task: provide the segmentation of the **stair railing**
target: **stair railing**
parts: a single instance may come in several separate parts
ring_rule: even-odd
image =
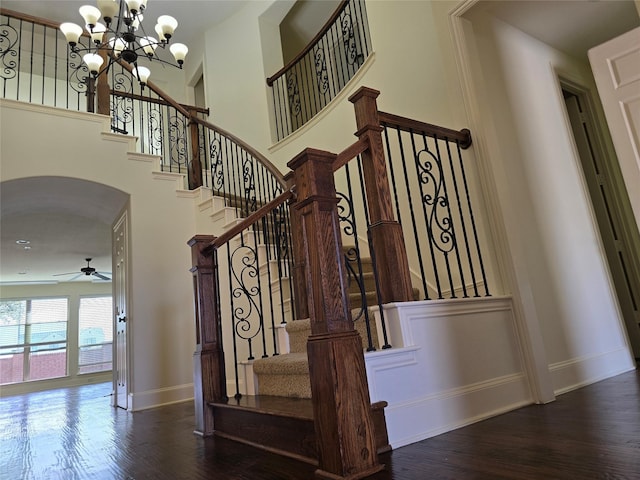
[[[66,40],[59,38],[59,24],[2,8],[0,8],[0,87],[3,98],[25,102],[81,111],[86,111],[87,77],[89,72],[80,55],[69,50]]]
[[[328,104],[332,99],[336,97],[364,63],[372,51],[366,8],[364,0],[344,0],[319,32],[302,51],[283,68],[267,79],[267,85],[271,88],[275,120],[275,135],[277,140],[281,140],[308,122]]]
[[[220,236],[196,236],[189,242],[192,252],[196,314],[197,345],[195,366],[196,392],[202,395],[195,400],[199,416],[198,430],[207,436],[213,432],[212,418],[208,418],[208,403],[228,398],[228,377],[232,377],[231,387],[237,399],[250,387],[251,378],[246,378],[241,368],[256,358],[264,358],[280,355],[278,329],[294,316],[294,307],[291,301],[293,289],[291,274],[291,236],[287,202],[294,197],[294,188],[289,188],[269,203],[261,207]],[[225,344],[229,354],[226,362],[224,351]],[[228,291],[220,291],[223,284]]]

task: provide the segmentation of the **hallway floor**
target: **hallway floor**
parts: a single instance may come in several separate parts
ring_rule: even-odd
[[[194,416],[192,402],[187,402],[135,413],[130,413],[109,407],[111,384],[100,384],[4,398],[0,399],[0,480],[79,480],[83,479],[112,480],[237,480],[306,480],[314,478],[312,466],[218,438],[203,439],[193,434]],[[410,480],[443,479],[468,480],[529,479],[533,480],[640,479],[640,371],[636,370],[560,396],[557,401],[544,406],[534,405],[398,449],[381,457],[387,470],[369,478],[373,480]]]

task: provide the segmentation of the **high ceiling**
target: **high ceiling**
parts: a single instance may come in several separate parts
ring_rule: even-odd
[[[100,271],[111,272],[111,224],[126,201],[127,195],[104,186],[83,181],[57,178],[32,178],[2,183],[0,189],[1,242],[0,247],[0,282],[12,282],[65,280],[74,276],[53,277],[53,274],[78,271],[86,265],[85,258],[93,258],[92,266]],[[589,48],[639,25],[638,14],[634,1],[605,0],[548,1],[543,0],[514,0],[510,1],[481,1],[473,9],[481,9],[558,49],[577,57],[584,57]],[[149,0],[148,13],[152,19],[161,14],[170,14],[179,20],[176,39],[192,45],[207,28],[240,10],[246,1]],[[1,7],[60,22],[67,21],[81,22],[77,8],[91,0],[1,0]],[[30,240],[29,250],[15,242],[19,240]],[[82,276],[79,280],[90,280]]]
[[[241,9],[248,2],[244,0],[149,0],[147,4],[147,11],[145,15],[151,19],[153,26],[157,17],[164,14],[170,15],[177,19],[178,25],[175,36],[175,40],[189,45],[194,44],[206,29],[222,21]],[[28,14],[56,22],[70,22],[82,24],[82,19],[78,11],[79,7],[86,4],[91,5],[96,5],[96,0],[1,0],[0,5],[4,8]]]

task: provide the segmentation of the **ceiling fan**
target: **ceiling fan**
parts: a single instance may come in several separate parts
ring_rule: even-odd
[[[72,272],[56,274],[52,276],[75,275],[75,276],[66,281],[73,281],[82,276],[82,275],[89,276],[94,276],[102,280],[111,281],[111,278],[105,275],[111,275],[111,272],[99,272],[94,268],[90,266],[91,258],[86,258],[87,266],[80,269],[80,272]]]

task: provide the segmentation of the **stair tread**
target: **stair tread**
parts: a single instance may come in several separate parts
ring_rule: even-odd
[[[253,364],[253,369],[256,374],[261,374],[300,375],[308,375],[308,358],[306,352],[294,352],[266,358],[255,360]]]
[[[282,397],[278,396],[260,395],[253,396],[248,395],[244,395],[238,399],[233,397],[224,402],[214,402],[209,405],[221,408],[227,408],[259,412],[265,414],[279,416],[284,416],[308,420],[313,420],[313,408],[311,399],[307,398]]]

